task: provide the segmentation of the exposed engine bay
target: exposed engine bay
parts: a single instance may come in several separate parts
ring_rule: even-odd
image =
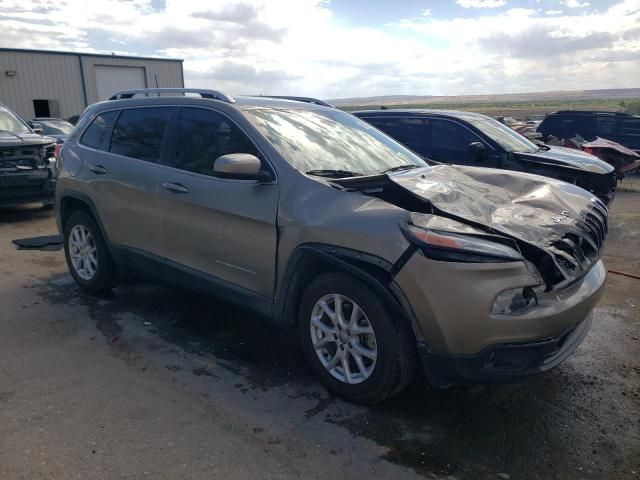
[[[510,171],[499,171],[484,168],[438,165],[393,174],[337,179],[331,181],[342,188],[375,197],[411,212],[411,223],[419,227],[437,230],[457,231],[467,235],[490,236],[492,241],[515,243],[524,258],[535,266],[543,280],[547,290],[569,284],[583,276],[599,258],[607,233],[607,207],[596,197],[574,185],[540,176]]]

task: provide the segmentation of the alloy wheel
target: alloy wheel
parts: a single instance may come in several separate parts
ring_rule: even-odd
[[[96,273],[98,264],[97,255],[97,248],[93,237],[90,231],[84,225],[75,225],[70,231],[68,243],[69,255],[74,270],[81,279],[88,281],[92,279]]]
[[[347,384],[357,384],[366,381],[373,373],[378,355],[376,338],[373,328],[363,309],[348,297],[338,294],[328,294],[319,299],[315,304],[311,314],[310,323],[310,332],[313,346],[320,361],[326,370],[335,378]]]

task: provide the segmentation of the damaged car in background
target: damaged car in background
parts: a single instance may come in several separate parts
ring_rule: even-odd
[[[76,282],[87,291],[107,290],[134,273],[143,273],[249,308],[285,327],[298,329],[305,356],[323,383],[332,391],[354,402],[377,403],[407,386],[421,360],[428,380],[437,387],[469,382],[502,382],[549,370],[567,358],[588,334],[592,311],[602,294],[606,272],[600,257],[607,234],[607,206],[586,190],[562,181],[525,173],[465,166],[432,165],[369,124],[345,112],[313,103],[258,97],[232,97],[216,91],[149,89],[114,95],[116,99],[89,107],[61,150],[61,176],[56,191],[58,226],[63,233],[68,266]]]
[[[395,110],[375,110],[352,112],[357,116],[383,131],[420,155],[440,163],[488,167],[533,173],[562,180],[579,186],[596,195],[608,206],[613,200],[617,184],[616,173],[611,165],[591,154],[574,149],[536,144],[507,126],[488,116],[470,112],[415,109],[411,110],[399,109]]]
[[[46,206],[52,206],[54,202],[54,195],[57,172],[55,165],[55,139],[37,134],[11,110],[0,104],[0,207],[11,207],[23,204],[42,202]]]

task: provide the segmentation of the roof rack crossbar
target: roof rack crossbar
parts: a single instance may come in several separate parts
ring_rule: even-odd
[[[198,94],[203,98],[214,99],[230,103],[235,103],[235,99],[231,96],[219,91],[214,90],[191,88],[147,88],[143,89],[139,89],[127,90],[114,93],[109,99],[110,100],[129,99],[137,95],[143,95],[156,94],[160,97],[160,94],[185,94],[189,93]]]
[[[334,108],[334,106],[322,100],[311,97],[291,96],[262,95],[262,97],[269,98],[289,100],[308,103],[314,104],[327,107]]]

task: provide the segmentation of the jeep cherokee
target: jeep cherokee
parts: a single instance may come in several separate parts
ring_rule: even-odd
[[[183,89],[150,89],[117,93],[115,99],[89,106],[62,149],[56,197],[58,226],[63,235],[69,271],[79,285],[90,292],[110,288],[133,273],[140,272],[195,289],[255,311],[285,327],[298,327],[304,352],[313,369],[329,389],[353,402],[376,403],[401,390],[412,378],[419,358],[431,384],[442,387],[458,383],[509,381],[552,368],[570,355],[588,332],[592,310],[602,292],[606,274],[600,256],[607,231],[607,208],[594,196],[573,184],[530,174],[474,167],[431,165],[378,130],[350,114],[315,103],[256,97],[232,97],[216,91]],[[137,93],[163,95],[139,97]]]

